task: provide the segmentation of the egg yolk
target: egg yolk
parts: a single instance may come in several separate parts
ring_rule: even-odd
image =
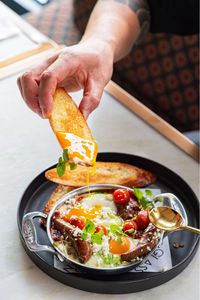
[[[109,244],[109,251],[113,254],[122,254],[128,252],[130,248],[130,240],[128,238],[124,237],[120,237],[120,241],[116,240],[111,240]]]
[[[56,135],[58,140],[60,144],[63,149],[67,148],[68,152],[69,160],[76,163],[78,162],[82,162],[90,165],[94,165],[96,161],[97,151],[98,153],[98,148],[97,144],[95,140],[89,140],[81,138],[80,137],[70,133],[62,132],[56,132]]]
[[[90,220],[92,220],[98,216],[100,215],[101,211],[101,207],[99,206],[95,206],[93,207],[88,209],[81,207],[75,207],[68,211],[66,215],[64,217],[65,220],[69,220],[71,216],[84,217]]]

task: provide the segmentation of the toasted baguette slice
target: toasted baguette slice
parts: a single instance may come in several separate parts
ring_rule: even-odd
[[[47,214],[48,214],[53,207],[56,203],[59,200],[66,194],[74,189],[74,187],[71,187],[62,185],[58,185],[55,189],[53,193],[51,195],[43,210],[44,213]]]
[[[57,134],[57,132],[62,132],[71,133],[78,136],[89,140],[93,140],[93,138],[89,128],[86,121],[76,104],[73,100],[66,92],[63,88],[57,88],[53,97],[53,108],[52,113],[49,119],[50,124],[55,134]]]
[[[93,138],[87,123],[82,114],[73,100],[66,92],[63,88],[58,88],[55,93],[53,99],[53,108],[52,113],[49,119],[50,124],[60,144],[63,149],[67,148],[68,152],[69,162],[78,163],[88,165],[95,165],[98,148],[96,141]]]
[[[126,186],[130,186],[141,187],[149,185],[154,182],[156,178],[153,174],[148,171],[139,168],[128,164],[113,162],[96,162],[96,171],[94,175],[90,175],[89,182],[91,184],[118,184]],[[75,170],[71,170],[67,169],[64,175],[60,178],[57,174],[56,169],[48,170],[45,174],[46,178],[51,181],[64,185],[78,187],[88,185],[88,173],[89,168],[85,166],[78,165],[78,166]]]

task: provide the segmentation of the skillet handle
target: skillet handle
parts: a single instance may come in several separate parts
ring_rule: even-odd
[[[57,256],[58,259],[63,262],[64,260],[62,256],[58,253],[57,253],[53,247],[46,245],[40,245],[37,241],[37,234],[35,226],[33,222],[33,219],[37,217],[47,218],[47,215],[41,212],[37,211],[35,212],[31,212],[24,215],[22,222],[22,234],[28,248],[31,252],[35,252],[46,251],[50,252]]]

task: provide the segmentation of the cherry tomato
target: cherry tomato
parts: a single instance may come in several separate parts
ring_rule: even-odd
[[[81,230],[83,229],[85,225],[85,221],[83,217],[82,219],[80,216],[80,218],[74,215],[73,216],[72,215],[68,221],[70,224],[80,228]]]
[[[140,210],[138,214],[136,220],[135,220],[138,226],[138,228],[143,230],[147,228],[145,227],[147,227],[149,223],[149,219],[148,212],[145,210]]]
[[[107,234],[107,228],[106,230],[105,226],[101,225],[98,225],[95,230],[95,233],[98,233],[101,229],[103,231],[106,236]]]
[[[126,231],[128,234],[128,231],[132,229],[137,230],[138,228],[137,223],[136,222],[132,220],[128,220],[127,222],[126,220],[123,226],[123,230],[126,234]]]
[[[115,190],[113,194],[114,200],[115,203],[120,205],[124,205],[128,204],[128,203],[130,200],[130,192],[128,190],[122,189],[118,189],[116,190]]]

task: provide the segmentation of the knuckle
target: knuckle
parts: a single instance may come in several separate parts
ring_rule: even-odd
[[[94,107],[97,107],[99,105],[100,101],[100,99],[96,97],[92,97],[92,102]]]
[[[31,75],[31,72],[25,72],[21,77],[22,80],[25,81],[28,79],[30,79]]]
[[[46,71],[44,71],[42,75],[41,80],[45,80],[44,81],[54,77],[54,75],[52,71],[48,70]]]

